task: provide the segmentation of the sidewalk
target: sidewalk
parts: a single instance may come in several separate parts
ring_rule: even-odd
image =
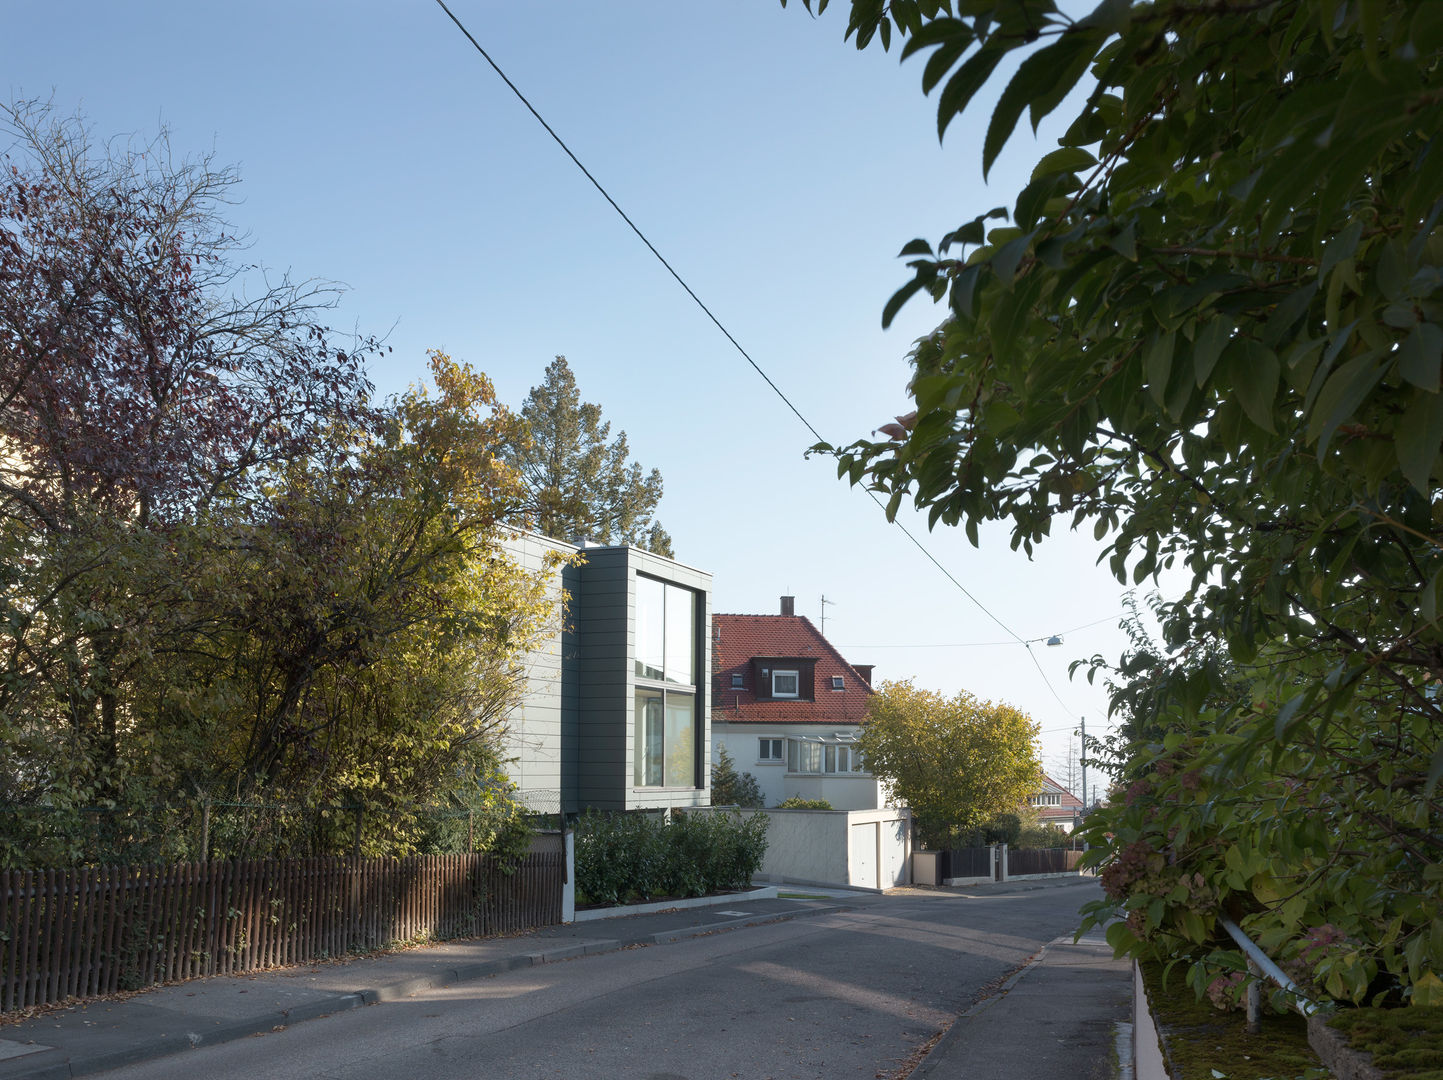
[[[949,1080],[1064,1076],[1078,1080],[1132,1080],[1131,1021],[1132,977],[1130,960],[1115,960],[1099,929],[1093,931],[1074,944],[1070,936],[1054,940],[996,992],[959,1017],[912,1073],[910,1080]]]
[[[243,1038],[321,1016],[406,997],[418,991],[476,980],[521,968],[642,945],[662,944],[688,937],[774,921],[840,911],[880,899],[874,894],[821,888],[781,886],[780,892],[822,899],[777,899],[777,887],[723,898],[709,905],[546,927],[520,935],[442,944],[331,963],[270,970],[247,975],[214,977],[159,987],[121,1000],[96,1000],[0,1027],[0,1080],[52,1080],[87,1075],[161,1057],[189,1048]]]

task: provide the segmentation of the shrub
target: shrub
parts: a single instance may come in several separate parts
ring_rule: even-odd
[[[664,814],[646,813],[601,814],[590,810],[578,823],[575,842],[578,900],[583,903],[618,904],[664,896],[689,897],[748,887],[766,852],[767,816],[720,812],[690,813],[674,812],[669,824]]]
[[[1043,849],[1065,848],[1072,845],[1072,838],[1068,832],[1055,824],[1038,824],[1026,826],[1021,829],[1015,844],[1018,848]]]
[[[779,803],[777,808],[784,809],[834,810],[828,799],[809,799],[798,796],[793,796]]]

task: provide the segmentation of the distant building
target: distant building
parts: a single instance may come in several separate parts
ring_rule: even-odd
[[[782,597],[779,615],[716,614],[712,621],[712,739],[715,747],[725,746],[737,770],[756,776],[768,807],[793,796],[827,800],[834,809],[877,809],[885,804],[880,783],[867,770],[854,745],[866,717],[872,666],[851,664],[838,653],[807,618],[795,614],[793,597]]]
[[[1070,832],[1080,818],[1083,808],[1082,801],[1061,785],[1044,775],[1042,792],[1029,797],[1028,804],[1035,812],[1040,823],[1056,825]]]

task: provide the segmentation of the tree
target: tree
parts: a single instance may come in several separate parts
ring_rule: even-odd
[[[224,801],[290,804],[265,851],[350,849],[350,818],[326,821],[323,806],[384,809],[365,816],[367,852],[407,852],[424,830],[417,806],[444,799],[495,810],[501,726],[525,683],[521,660],[553,612],[543,575],[528,574],[504,553],[505,525],[523,506],[523,484],[501,454],[519,430],[484,376],[437,353],[430,358],[435,395],[419,389],[375,406],[358,352],[335,349],[316,318],[331,292],[282,282],[253,301],[232,295],[243,276],[218,208],[235,176],[206,162],[175,164],[163,144],[97,148],[81,124],[23,105],[7,112],[16,143],[0,181],[0,802],[36,810],[0,840],[0,863],[96,859],[77,839],[87,807],[146,814],[204,793]],[[134,858],[191,857],[147,825],[116,830]]]
[[[716,760],[711,772],[711,804],[717,806],[737,806],[751,808],[763,807],[764,801],[757,779],[749,772],[737,773],[734,762],[724,745],[719,745]]]
[[[870,772],[885,781],[912,810],[919,835],[928,844],[944,846],[953,833],[968,830],[998,815],[1014,812],[1042,787],[1042,771],[1035,747],[1038,725],[1010,705],[980,701],[964,690],[952,697],[916,688],[910,681],[883,682],[869,700],[867,719],[857,744]]]
[[[1010,209],[984,211],[934,244],[918,239],[902,248],[913,275],[884,308],[883,323],[919,292],[947,305],[944,321],[913,350],[912,404],[883,442],[859,441],[840,455],[840,473],[889,497],[889,514],[910,498],[937,524],[961,525],[975,544],[982,522],[1010,521],[1014,546],[1029,551],[1058,523],[1109,539],[1109,564],[1120,581],[1141,582],[1173,566],[1191,572],[1187,592],[1159,609],[1168,656],[1133,700],[1152,712],[1132,718],[1143,738],[1128,750],[1128,798],[1092,828],[1116,836],[1113,896],[1131,916],[1108,933],[1119,947],[1193,957],[1196,972],[1242,964],[1216,922],[1227,911],[1280,956],[1302,957],[1325,925],[1344,937],[1318,978],[1328,993],[1361,1001],[1383,979],[1411,1003],[1443,1001],[1442,879],[1430,870],[1443,858],[1443,706],[1434,690],[1443,675],[1440,449],[1443,445],[1442,233],[1443,27],[1427,0],[1266,0],[1256,3],[1106,0],[1077,20],[1048,0],[961,4],[854,0],[848,31],[860,46],[904,37],[903,57],[928,51],[923,90],[939,89],[938,132],[972,101],[1005,56],[1021,61],[999,97],[981,152],[985,174],[1026,110],[1033,125],[1067,102],[1079,103],[1056,149],[1043,156]],[[1220,642],[1239,670],[1185,662],[1197,640]]]
[[[624,431],[608,442],[610,423],[601,421],[601,406],[581,401],[574,374],[562,355],[547,366],[544,382],[531,390],[520,412],[525,432],[510,448],[507,459],[518,469],[531,495],[526,513],[542,534],[566,540],[581,536],[602,542],[633,544],[669,558],[673,555],[669,536],[653,516],[662,494],[662,476],[656,468],[644,475],[640,464],[629,461],[629,447]]]
[[[189,569],[176,563],[156,578],[165,556],[188,548],[184,529],[217,500],[247,497],[263,471],[314,449],[327,426],[361,416],[369,390],[359,351],[335,348],[316,316],[335,298],[334,289],[309,283],[262,283],[252,297],[238,296],[232,288],[246,272],[232,260],[237,244],[218,214],[236,175],[205,160],[177,163],[162,135],[149,145],[95,145],[80,120],[55,118],[45,106],[23,103],[0,107],[0,124],[15,138],[0,179],[0,543],[11,567],[5,582],[6,666],[0,684],[0,726],[27,744],[72,740],[99,792],[116,794],[120,734],[127,722],[121,687],[175,623],[150,617],[173,587],[184,589]],[[22,788],[39,777],[22,771]]]

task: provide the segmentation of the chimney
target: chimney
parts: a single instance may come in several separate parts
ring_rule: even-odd
[[[794,596],[782,596],[780,599],[780,614],[784,616],[795,616],[795,600]]]
[[[870,687],[872,680],[872,675],[875,665],[871,665],[853,664],[852,666],[868,685]]]

